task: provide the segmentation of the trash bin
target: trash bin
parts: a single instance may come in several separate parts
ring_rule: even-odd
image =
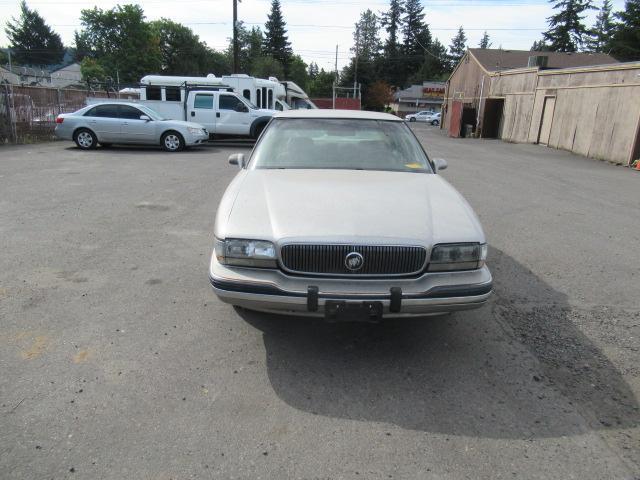
[[[473,135],[473,125],[471,124],[464,124],[463,136],[466,138],[471,138]]]

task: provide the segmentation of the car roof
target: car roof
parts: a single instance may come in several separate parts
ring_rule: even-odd
[[[402,122],[400,118],[390,114],[378,112],[355,110],[321,109],[300,109],[298,110],[289,110],[276,113],[273,118],[306,118],[337,119],[359,119],[374,120],[395,121]]]
[[[138,107],[142,105],[141,104],[133,102],[125,102],[114,100],[115,101],[110,101],[106,99],[104,100],[106,101],[102,101],[89,104],[87,107],[91,107],[102,105],[125,105],[134,107]]]

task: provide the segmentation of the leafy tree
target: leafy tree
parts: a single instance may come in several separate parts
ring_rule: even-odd
[[[479,44],[479,48],[483,49],[487,49],[492,45],[490,41],[490,38],[487,32],[488,31],[485,31],[481,39]]]
[[[393,92],[390,85],[382,80],[378,80],[372,84],[364,95],[363,102],[369,110],[380,111],[384,110],[384,107],[393,102]]]
[[[309,75],[307,71],[307,65],[302,58],[298,55],[293,55],[291,58],[289,68],[289,74],[287,79],[292,81],[301,87],[306,90],[310,79]]]
[[[145,22],[142,8],[137,5],[119,5],[109,10],[103,10],[96,7],[92,9],[85,9],[81,11],[81,22],[83,29],[80,33],[76,32],[75,39],[78,50],[83,55],[87,55],[97,60],[108,76],[115,78],[118,74],[121,82],[137,82],[143,76],[150,73],[161,71],[163,59],[158,37],[154,32],[150,24]]]
[[[80,68],[82,77],[83,80],[87,82],[96,81],[103,82],[106,76],[107,76],[104,69],[102,67],[95,59],[89,57],[85,57],[81,62]]]
[[[383,56],[381,68],[382,77],[389,81],[392,85],[399,86],[406,80],[400,67],[404,59],[401,55],[400,38],[402,23],[402,17],[404,13],[403,4],[402,0],[390,0],[389,9],[381,15],[381,24],[388,35],[383,48]]]
[[[210,62],[211,51],[190,28],[168,19],[163,18],[150,23],[153,34],[159,39],[159,46],[162,58],[161,69],[162,73],[172,75],[190,75],[194,76],[205,75],[212,72],[207,70]]]
[[[543,38],[547,42],[551,51],[568,52],[576,52],[582,47],[585,37],[588,32],[586,27],[583,22],[587,10],[594,8],[590,0],[557,0],[552,8],[559,11],[547,19],[549,24],[549,29],[543,33]]]
[[[467,46],[466,47],[467,38],[462,26],[461,26],[458,31],[456,35],[452,40],[452,42],[449,48],[450,54],[451,67],[455,68],[466,52]]]
[[[6,24],[5,32],[9,40],[12,53],[16,63],[28,65],[48,65],[61,63],[66,52],[60,36],[49,27],[37,11],[29,9],[24,0],[20,4],[20,15],[18,19],[14,18]]]
[[[262,47],[264,39],[262,31],[259,27],[252,27],[250,31],[242,22],[239,22],[237,29],[238,35],[238,48],[239,66],[240,72],[251,73],[256,65],[261,62],[261,58],[263,55]],[[226,54],[231,64],[233,60],[233,40],[229,38],[229,44]]]
[[[428,26],[424,22],[425,15],[420,0],[406,0],[404,6],[403,28],[402,26],[404,39],[402,51],[405,57],[404,68],[405,66],[405,75],[411,75],[417,72],[421,67],[425,59],[426,51],[430,48],[432,40]]]
[[[614,14],[621,21],[616,30],[613,37],[611,47],[611,52],[617,59],[625,61],[640,60],[640,0],[627,0],[625,3],[625,10]]]
[[[612,17],[612,5],[610,0],[604,0],[603,4],[597,16],[595,25],[588,33],[588,37],[586,40],[586,50],[594,52],[607,52],[610,48],[611,39],[615,31],[615,24]]]
[[[255,61],[249,73],[252,76],[260,78],[267,78],[271,76],[277,77],[279,79],[285,79],[284,67],[278,60],[269,55],[263,55]]]
[[[264,53],[271,56],[283,66],[284,74],[287,75],[290,60],[293,53],[287,34],[285,21],[282,14],[280,0],[272,0],[271,5],[271,10],[268,16],[268,19],[265,25],[263,48]]]
[[[333,85],[335,78],[334,72],[328,72],[323,69],[321,69],[315,78],[310,81],[308,89],[308,95],[312,98],[324,98],[332,96],[333,89]]]

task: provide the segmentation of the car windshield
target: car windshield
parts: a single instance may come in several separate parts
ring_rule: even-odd
[[[152,119],[158,121],[162,121],[167,120],[164,118],[159,114],[155,111],[148,107],[143,105],[136,104],[136,108],[138,108],[144,112],[146,114]]]
[[[291,119],[275,119],[268,127],[256,148],[251,160],[250,168],[259,169],[338,169],[416,172],[432,172],[427,156],[412,132],[403,122],[360,119],[325,119],[293,118]]]

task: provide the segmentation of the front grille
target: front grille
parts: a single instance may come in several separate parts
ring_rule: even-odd
[[[280,257],[283,268],[293,273],[328,275],[410,275],[420,273],[425,267],[427,253],[425,247],[413,246],[384,246],[337,244],[324,245],[290,244],[281,247]],[[364,261],[361,268],[355,271],[348,269],[345,264],[346,256],[353,252],[359,253]]]

